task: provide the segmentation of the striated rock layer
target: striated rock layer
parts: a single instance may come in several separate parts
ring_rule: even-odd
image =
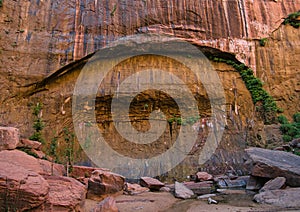
[[[120,1],[79,0],[63,1],[52,0],[36,1],[21,1],[5,0],[0,8],[0,52],[0,115],[1,125],[18,127],[23,135],[28,136],[32,134],[33,121],[32,108],[37,102],[42,102],[44,106],[42,116],[46,127],[43,133],[49,144],[53,137],[64,137],[63,131],[64,127],[73,128],[71,107],[74,85],[86,60],[82,58],[119,38],[133,34],[154,33],[173,35],[189,42],[210,52],[211,56],[221,57],[240,61],[253,68],[257,76],[263,80],[265,87],[272,95],[288,117],[300,109],[299,90],[299,29],[281,25],[284,17],[300,8],[300,1],[253,1],[247,0],[225,1],[212,0],[194,1],[190,0]],[[249,93],[239,75],[230,65],[212,62],[220,78],[225,91],[226,101],[226,129],[217,151],[208,163],[201,168],[214,172],[223,172],[234,164],[236,169],[241,169],[246,143],[265,147],[266,141],[263,123],[257,115]],[[175,123],[162,136],[163,141],[142,148],[134,144],[130,145],[117,134],[108,111],[114,90],[117,86],[116,73],[120,72],[122,76],[129,76],[132,68],[141,69],[148,65],[185,76],[190,73],[178,64],[174,64],[170,59],[154,56],[148,57],[140,56],[125,61],[113,70],[105,82],[112,87],[105,90],[102,96],[98,96],[96,102],[96,113],[98,125],[114,150],[124,155],[131,154],[138,158],[159,154],[169,148],[173,137],[177,135],[180,129]],[[203,133],[188,157],[178,169],[172,170],[170,175],[185,177],[199,168],[198,160],[199,152],[205,141],[207,134]],[[197,91],[191,82],[189,87],[197,97],[199,110],[202,117],[209,117],[210,113],[209,101],[205,92]],[[138,118],[135,126],[145,131],[149,127],[143,112],[138,112],[139,107],[145,108],[143,102],[130,112]],[[82,162],[87,160],[78,143],[74,143],[75,160]],[[57,153],[60,160],[65,163],[66,142],[59,141]],[[167,115],[178,114],[178,109],[168,109],[172,102],[168,102],[162,109],[169,111]],[[260,46],[259,42],[260,38],[268,38],[265,46]],[[151,92],[140,97],[151,97]],[[91,141],[87,140],[86,145],[90,145]],[[167,96],[163,96],[163,100],[168,100]],[[136,68],[131,65],[138,64]]]

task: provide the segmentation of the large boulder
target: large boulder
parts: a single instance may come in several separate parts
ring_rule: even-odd
[[[19,142],[20,138],[19,130],[17,128],[9,127],[0,127],[0,151],[5,150],[12,150],[16,148]]]
[[[254,196],[254,200],[259,203],[268,204],[269,204],[280,207],[289,208],[295,208],[299,209],[300,207],[300,203],[299,199],[300,195],[300,188],[290,188],[288,189],[268,190],[260,193]]]
[[[286,184],[290,186],[294,186],[295,187],[300,186],[300,157],[291,153],[281,151],[277,151],[258,148],[250,148],[245,150],[250,158],[252,166],[251,175],[259,177],[267,178],[286,177]]]
[[[22,167],[28,170],[36,172],[40,174],[44,173],[43,172],[43,170],[39,162],[36,157],[31,156],[26,153],[22,151],[17,150],[7,151],[9,150],[5,150],[0,152],[0,161],[7,161],[11,164]]]
[[[46,201],[41,207],[36,210],[39,211],[57,211],[61,212],[78,211],[84,211],[84,202],[86,195],[86,190],[85,186],[73,178],[58,176],[45,176],[45,178],[48,183],[50,187],[49,196]]]
[[[35,158],[35,157],[31,156],[26,153],[22,151],[16,150],[9,151],[7,150],[3,150],[5,151],[0,151],[0,161],[8,161],[12,164],[23,167],[31,171],[37,172],[38,174],[47,175],[63,175],[65,174],[65,170],[63,166],[63,165],[52,163],[48,161]]]
[[[47,181],[41,176],[35,172],[27,170],[21,166],[16,165],[11,163],[11,161],[0,161],[0,211],[20,211],[29,210],[39,206],[44,203],[48,195],[49,189],[49,185]]]
[[[115,194],[123,191],[125,183],[125,179],[123,176],[110,172],[98,170],[95,170],[92,174],[88,181],[88,198],[96,200],[100,199],[106,195],[111,194]]]

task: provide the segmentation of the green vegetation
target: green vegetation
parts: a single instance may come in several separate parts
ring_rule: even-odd
[[[239,72],[245,84],[251,95],[254,105],[256,105],[256,109],[261,115],[263,119],[265,124],[271,124],[277,122],[276,118],[277,114],[278,113],[283,111],[281,109],[277,107],[276,103],[272,97],[273,96],[269,95],[267,91],[263,89],[263,84],[259,78],[255,77],[253,71],[244,64],[239,64],[231,60],[227,60],[222,58],[217,58],[215,57],[210,59],[216,62],[222,62],[232,66]]]
[[[58,137],[54,136],[51,141],[50,144],[49,151],[48,149],[48,154],[53,158],[53,162],[58,163],[59,163],[57,156],[57,147]]]
[[[293,122],[290,123],[284,115],[278,117],[278,120],[281,125],[280,129],[283,135],[283,140],[286,142],[288,142],[296,138],[300,138],[300,112],[299,112],[293,115]]]
[[[260,46],[265,46],[266,43],[268,39],[266,38],[262,38],[262,40],[261,38],[259,42]]]
[[[183,119],[180,117],[176,117],[174,114],[173,117],[168,119],[167,121],[171,124],[174,122],[178,124],[179,125],[183,125],[183,126],[188,124],[191,125],[195,123],[199,120],[200,117],[199,116],[195,117],[188,117],[187,119]]]
[[[66,128],[63,129],[64,135],[64,140],[66,144],[65,157],[66,155],[67,161],[67,173],[71,173],[72,171],[72,166],[74,159],[74,142],[75,137],[74,133],[72,133]]]
[[[0,0],[0,7],[4,6],[3,5],[3,0]]]
[[[113,8],[110,14],[111,16],[115,16],[113,15],[115,14],[117,7],[116,3],[113,7]]]
[[[37,103],[35,107],[33,109],[33,114],[35,117],[34,123],[33,124],[33,128],[35,131],[32,136],[29,137],[30,140],[32,140],[40,142],[43,144],[45,144],[45,141],[42,135],[42,131],[44,127],[45,126],[41,116],[42,116],[42,107],[43,107],[41,103]]]
[[[283,24],[286,25],[288,24],[294,27],[295,28],[299,28],[300,24],[300,10],[296,12],[289,15],[287,16],[289,17],[285,18]]]

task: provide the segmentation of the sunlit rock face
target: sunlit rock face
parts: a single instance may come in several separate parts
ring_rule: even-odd
[[[199,1],[184,0],[180,1],[145,0],[137,1],[110,1],[88,0],[55,1],[45,0],[19,2],[11,0],[5,0],[0,8],[0,37],[0,95],[0,124],[19,127],[22,134],[28,136],[32,134],[33,117],[32,108],[35,103],[40,102],[44,104],[42,117],[46,124],[44,135],[49,143],[54,136],[60,137],[58,152],[60,159],[64,161],[64,153],[66,145],[63,139],[63,127],[73,128],[72,117],[72,96],[75,84],[81,70],[86,61],[80,59],[108,45],[113,41],[135,34],[157,33],[171,35],[191,43],[203,50],[203,46],[210,47],[210,56],[224,57],[238,60],[251,67],[263,82],[265,87],[275,99],[288,117],[300,109],[299,90],[299,29],[281,25],[284,17],[300,8],[300,1],[252,1],[248,0],[226,1],[211,0]],[[216,153],[206,164],[199,164],[198,159],[210,129],[206,127],[197,141],[190,154],[183,163],[169,173],[168,177],[183,177],[195,172],[200,168],[221,174],[232,165],[237,169],[243,170],[243,150],[246,144],[265,145],[263,125],[257,115],[249,93],[239,75],[232,67],[222,63],[211,62],[217,72],[223,85],[226,99],[226,128]],[[117,133],[109,111],[113,95],[118,86],[118,72],[124,79],[132,73],[134,63],[136,70],[151,65],[183,78],[197,100],[200,116],[207,119],[211,118],[211,109],[207,94],[200,83],[193,81],[189,71],[168,58],[156,56],[138,56],[125,61],[109,73],[104,82],[111,87],[99,87],[96,103],[96,117],[99,128],[114,150],[139,158],[159,154],[169,148],[176,138],[181,126],[174,122],[167,126],[160,139],[154,144],[141,146],[130,144]],[[149,122],[145,120],[152,110],[160,108],[168,119],[181,113],[168,96],[162,93],[158,94],[150,90],[136,97],[129,112],[133,126],[142,132],[149,129]],[[88,161],[77,141],[74,146],[76,161]],[[259,46],[260,38],[268,38],[265,46]],[[30,84],[41,81],[47,78],[38,87]],[[57,75],[55,77],[45,78],[51,74]],[[164,100],[165,104],[157,105]]]

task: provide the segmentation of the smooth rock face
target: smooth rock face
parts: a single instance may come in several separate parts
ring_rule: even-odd
[[[300,188],[290,188],[288,189],[270,190],[262,192],[254,196],[254,200],[259,203],[262,203],[274,205],[279,207],[290,208],[299,208],[300,206],[299,195],[300,197]]]
[[[157,191],[164,186],[164,183],[163,183],[156,179],[149,177],[141,177],[140,183],[142,187],[143,186],[149,188],[151,190],[155,190]]]
[[[108,197],[106,198],[102,201],[96,205],[96,207],[90,212],[117,212],[119,211],[116,205],[116,202],[114,198],[112,197]]]
[[[88,198],[95,199],[99,199],[96,197],[100,197],[104,195],[110,194],[114,194],[118,192],[123,191],[124,187],[125,179],[123,176],[110,172],[107,172],[99,170],[95,170],[92,174],[88,181]]]
[[[188,199],[193,197],[194,196],[194,192],[188,188],[183,184],[178,182],[175,182],[175,197],[183,199]]]
[[[19,142],[20,136],[19,131],[17,128],[9,127],[0,127],[0,151],[3,150],[12,150],[16,148]]]
[[[72,178],[65,177],[51,176],[44,176],[50,186],[49,195],[45,203],[41,208],[46,211],[58,211],[62,212],[75,211],[83,211],[84,201],[86,194],[86,190],[85,186],[76,180]]]
[[[198,172],[196,175],[198,181],[206,181],[214,179],[212,178],[214,177],[206,172]]]
[[[254,177],[255,176],[267,178],[286,177],[286,184],[295,187],[300,186],[300,157],[291,153],[281,151],[277,151],[258,148],[250,148],[245,150],[248,154],[252,161],[253,166],[251,173]]]
[[[0,161],[0,211],[6,211],[8,206],[8,211],[20,211],[29,210],[42,204],[47,198],[49,189],[49,185],[47,181],[41,176],[35,172],[27,170],[21,166],[18,166],[7,161]]]
[[[262,192],[270,190],[275,190],[280,189],[285,185],[286,179],[283,177],[278,177],[274,179],[269,181],[261,188],[259,192]]]

